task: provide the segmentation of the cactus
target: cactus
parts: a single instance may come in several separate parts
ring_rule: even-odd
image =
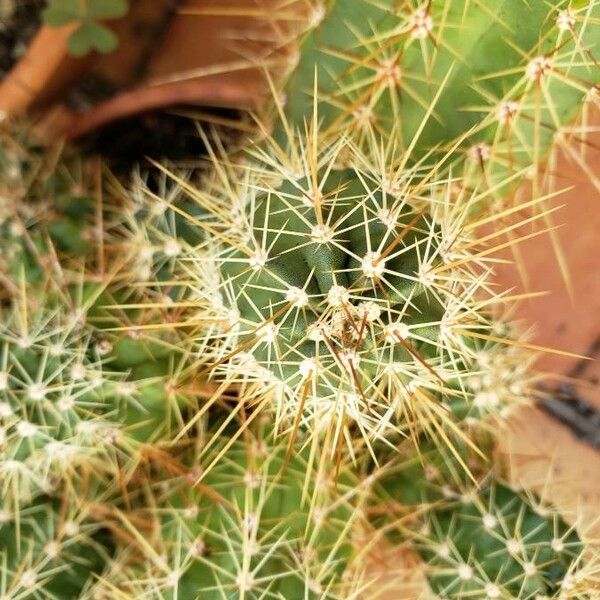
[[[492,186],[506,176],[539,164],[582,107],[588,93],[592,93],[600,80],[595,43],[600,6],[596,0],[572,3],[566,0],[549,5],[509,0],[488,4],[454,1],[410,3],[335,0],[314,10],[311,30],[301,46],[297,66],[286,87],[286,113],[291,122],[301,127],[312,114],[315,76],[318,83],[317,95],[323,130],[361,140],[374,128],[382,135],[398,129],[401,143],[414,161],[434,151],[440,160],[463,163],[465,171],[484,170],[485,178],[477,177],[476,182]]]
[[[266,379],[280,425],[294,433],[300,426],[342,432],[356,426],[366,441],[423,429],[439,435],[438,427],[461,437],[446,408],[469,418],[475,392],[467,383],[482,346],[508,343],[506,327],[481,308],[497,302],[487,282],[493,248],[502,234],[512,235],[514,224],[478,241],[476,231],[494,204],[500,221],[515,215],[516,207],[503,198],[547,153],[555,133],[569,123],[586,91],[593,88],[598,74],[592,52],[598,2],[575,8],[559,5],[549,14],[546,6],[509,0],[484,9],[477,3],[442,2],[411,8],[386,2],[339,0],[312,11],[312,29],[299,48],[298,65],[286,86],[286,103],[278,103],[274,136],[253,151],[246,167],[224,167],[225,156],[213,156],[221,190],[196,190],[184,185],[198,205],[187,220],[207,237],[191,256],[206,312],[212,335],[215,320],[224,323],[218,346],[201,337],[200,345],[214,375],[232,383],[257,378]],[[547,223],[550,212],[540,197],[526,206]],[[441,398],[444,410],[433,408]]]
[[[2,242],[0,326],[0,588],[2,598],[105,598],[355,600],[379,597],[379,580],[362,567],[370,544],[360,544],[365,533],[411,546],[421,557],[432,593],[441,598],[577,598],[594,591],[593,570],[585,561],[583,536],[534,496],[511,489],[483,458],[492,456],[493,436],[506,415],[530,396],[538,378],[530,368],[536,348],[517,336],[505,315],[515,297],[492,286],[494,255],[519,224],[482,234],[481,228],[533,209],[546,219],[542,196],[506,203],[503,194],[542,159],[596,76],[592,39],[599,3],[545,5],[508,0],[495,5],[449,2],[423,4],[338,0],[313,13],[313,29],[300,48],[300,65],[287,84],[287,107],[278,101],[278,124],[242,156],[231,157],[216,138],[208,146],[212,168],[200,178],[162,171],[150,179],[137,171],[127,184],[97,168],[82,169],[74,179],[67,168],[45,168],[36,152],[0,152],[0,167],[10,180],[0,196],[0,238]],[[489,211],[499,197],[503,208]]]
[[[494,415],[524,396],[528,381],[515,385],[505,377],[494,380],[495,392],[487,397],[472,385],[480,372],[490,367],[487,354],[513,342],[499,312],[490,310],[505,302],[489,286],[496,235],[478,239],[478,221],[469,217],[469,209],[486,202],[487,193],[463,193],[455,180],[423,165],[411,169],[393,145],[381,148],[374,137],[368,152],[343,137],[336,145],[324,146],[316,128],[303,135],[292,135],[285,149],[275,143],[255,149],[246,163],[236,167],[239,185],[216,183],[199,191],[183,181],[182,188],[199,207],[187,218],[206,238],[189,254],[192,293],[199,297],[197,322],[207,324],[197,335],[202,361],[217,380],[234,385],[250,381],[265,382],[263,395],[254,402],[274,405],[278,430],[296,432],[300,427],[320,436],[335,428],[335,443],[348,441],[350,428],[368,443],[400,434],[417,438],[420,430],[439,440],[464,437],[454,422]],[[511,356],[504,347],[498,356]]]
[[[343,576],[360,553],[352,546],[352,533],[359,523],[368,526],[362,508],[367,502],[370,490],[368,479],[363,486],[347,469],[335,475],[335,465],[317,461],[314,452],[307,449],[286,461],[286,444],[274,442],[268,427],[260,424],[247,428],[243,439],[232,443],[228,436],[211,439],[210,450],[193,461],[193,469],[157,488],[148,507],[140,512],[142,523],[153,522],[155,526],[147,542],[142,539],[142,532],[135,532],[136,548],[124,547],[115,555],[113,569],[118,575],[112,582],[118,589],[132,597],[175,598],[258,598],[268,596],[287,598],[357,598],[363,584],[359,576],[348,582]]]
[[[583,544],[574,530],[566,525],[559,516],[546,507],[538,506],[502,484],[494,483],[482,491],[477,490],[432,509],[427,515],[427,526],[418,534],[417,545],[428,565],[429,579],[433,589],[443,598],[466,598],[474,595],[483,598],[515,598],[556,597],[573,585],[573,572],[577,567]]]
[[[109,557],[105,544],[105,537],[96,524],[86,521],[85,512],[73,510],[67,512],[61,509],[60,503],[49,498],[41,498],[34,504],[14,515],[2,509],[0,524],[0,593],[6,598],[82,598],[93,585],[92,573],[100,573]]]
[[[129,281],[132,262],[119,242],[115,226],[122,226],[123,217],[111,207],[102,205],[102,197],[87,193],[89,170],[77,164],[49,160],[15,142],[13,149],[2,154],[3,204],[0,225],[2,303],[0,307],[0,522],[1,596],[8,598],[85,598],[112,555],[114,543],[106,528],[113,525],[105,516],[121,497],[121,485],[146,460],[145,445],[162,436],[170,439],[172,429],[181,424],[181,411],[185,409],[185,394],[178,391],[179,352],[171,334],[146,335],[131,329],[141,318],[138,311],[122,308],[123,303],[151,299],[157,292],[149,287],[130,290],[122,282]],[[91,242],[98,240],[98,209],[103,223],[101,254]],[[151,263],[157,272],[168,271],[160,255]],[[146,311],[141,326],[160,315]]]
[[[595,565],[586,561],[583,554],[584,544],[575,526],[567,524],[547,500],[542,500],[532,493],[516,490],[498,476],[498,465],[491,471],[469,448],[463,447],[461,454],[471,467],[476,478],[476,483],[465,476],[447,456],[431,448],[424,448],[420,459],[411,456],[390,468],[378,482],[376,493],[379,502],[385,506],[396,506],[401,516],[413,510],[419,515],[413,519],[399,518],[400,539],[411,539],[416,550],[424,562],[425,574],[436,597],[444,599],[483,598],[587,598],[597,586]],[[578,527],[578,515],[568,515]],[[490,452],[489,439],[486,444],[480,439]]]

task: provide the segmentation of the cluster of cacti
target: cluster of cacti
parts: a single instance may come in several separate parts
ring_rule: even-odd
[[[313,7],[310,32],[300,46],[300,64],[287,85],[287,105],[278,101],[275,128],[240,157],[210,143],[211,167],[198,174],[135,173],[127,183],[103,172],[99,162],[67,168],[11,142],[0,153],[2,188],[0,214],[0,598],[110,598],[343,600],[385,598],[385,588],[366,566],[371,547],[384,539],[411,546],[422,559],[429,586],[421,598],[594,598],[600,581],[594,566],[585,560],[583,538],[543,501],[510,488],[487,462],[496,428],[513,407],[528,401],[534,390],[533,347],[517,337],[504,315],[514,296],[493,286],[495,251],[513,243],[519,226],[547,216],[541,195],[519,202],[505,197],[511,185],[547,155],[551,136],[563,128],[598,75],[592,42],[600,11],[598,1],[566,6],[508,0],[495,4],[447,1],[423,4],[338,0],[326,8]]]

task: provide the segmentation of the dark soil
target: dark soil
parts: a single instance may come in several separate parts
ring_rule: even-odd
[[[29,43],[41,25],[41,13],[47,4],[46,0],[0,0],[0,79],[4,78],[11,68],[23,55]]]
[[[142,114],[135,117],[114,122],[104,127],[92,135],[78,141],[78,146],[88,153],[99,154],[107,160],[113,169],[126,172],[134,163],[145,163],[147,157],[156,160],[183,163],[195,165],[206,156],[206,150],[194,120],[187,116],[165,110]],[[241,117],[237,112],[230,110],[206,110],[219,118],[225,118],[233,123]],[[219,129],[219,133],[236,140],[235,127],[225,130]]]

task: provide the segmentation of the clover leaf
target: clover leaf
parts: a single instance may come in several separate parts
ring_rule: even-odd
[[[52,0],[48,7],[43,12],[43,20],[46,25],[52,27],[61,27],[80,20],[83,16],[81,3],[77,0]]]
[[[70,54],[77,57],[82,57],[92,51],[107,53],[114,51],[118,45],[118,38],[113,32],[99,21],[106,19],[114,19],[121,18],[127,14],[129,7],[128,0],[52,0],[43,13],[43,20],[46,25],[52,27],[60,27],[74,23],[80,24],[68,40],[68,49]]]
[[[78,57],[82,57],[94,50],[103,53],[109,53],[115,50],[118,45],[118,38],[111,30],[97,22],[91,21],[86,21],[80,25],[68,40],[68,49],[71,55]]]

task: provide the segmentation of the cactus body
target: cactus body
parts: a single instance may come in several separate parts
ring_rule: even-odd
[[[374,128],[383,136],[397,129],[402,144],[415,160],[436,150],[436,156],[450,162],[460,162],[467,172],[480,169],[486,172],[483,181],[479,173],[472,184],[494,185],[510,174],[536,165],[547,156],[552,144],[580,112],[588,94],[593,92],[600,78],[596,46],[600,5],[596,2],[583,2],[574,7],[559,1],[552,6],[511,0],[485,4],[477,2],[428,2],[423,4],[337,0],[320,11],[300,49],[299,63],[286,88],[286,113],[291,122],[300,126],[313,114],[315,76],[318,84],[317,100],[324,131],[361,140]]]
[[[507,334],[500,322],[493,323],[485,306],[497,301],[486,282],[491,272],[486,256],[494,251],[476,237],[476,226],[465,207],[485,202],[485,194],[460,195],[451,179],[438,179],[435,169],[406,167],[404,155],[394,156],[394,147],[379,149],[374,141],[369,153],[345,140],[321,150],[319,132],[291,137],[285,149],[277,145],[256,151],[241,169],[239,188],[190,192],[204,212],[204,219],[194,221],[207,239],[190,254],[193,293],[200,295],[197,322],[211,324],[198,342],[207,366],[218,379],[232,383],[263,380],[281,430],[304,428],[320,436],[331,427],[339,432],[353,428],[368,441],[396,435],[448,426],[461,437],[452,420],[498,413],[503,402],[476,403],[477,389],[470,386],[471,376],[479,372],[484,354]],[[521,394],[509,392],[510,382],[498,382],[505,386],[495,392],[509,404]]]
[[[333,468],[323,469],[323,463],[316,463],[307,450],[286,460],[286,446],[272,441],[267,428],[261,426],[248,428],[243,439],[230,444],[228,438],[219,439],[187,476],[170,481],[159,491],[147,516],[157,522],[153,543],[141,557],[125,559],[131,549],[124,549],[121,559],[126,566],[119,574],[119,588],[135,596],[170,599],[183,598],[190,600],[215,597],[236,598],[260,598],[270,594],[274,597],[320,599],[356,598],[361,585],[360,579],[344,581],[343,576],[357,552],[352,545],[352,534],[358,522],[365,522],[361,509],[369,495],[369,487],[361,484],[349,471],[340,472],[336,483]]]
[[[414,419],[426,428],[448,421],[429,405],[440,400],[465,415],[476,391],[466,384],[467,372],[476,369],[481,339],[504,343],[504,325],[493,325],[502,335],[496,335],[485,312],[473,307],[488,292],[485,257],[492,251],[474,237],[479,222],[470,215],[485,212],[547,154],[556,133],[571,119],[586,90],[594,86],[599,69],[588,61],[595,30],[597,2],[571,10],[561,5],[551,12],[542,4],[507,0],[486,8],[478,3],[442,2],[416,6],[339,0],[313,12],[313,28],[300,46],[298,66],[288,82],[274,137],[253,153],[253,160],[240,172],[230,173],[244,182],[237,190],[221,178],[219,193],[190,192],[200,206],[198,228],[204,232],[206,255],[197,260],[197,278],[212,317],[223,323],[222,346],[211,345],[216,373],[232,380],[262,378],[278,393],[277,412],[293,424],[356,424],[365,438],[405,432]],[[218,274],[208,268],[214,255]]]
[[[483,598],[521,599],[538,598],[587,598],[583,590],[590,591],[594,588],[585,582],[588,575],[583,559],[584,544],[575,527],[567,524],[548,501],[543,501],[534,494],[521,492],[504,483],[494,471],[490,472],[468,448],[463,448],[460,453],[473,469],[476,485],[456,469],[456,463],[437,451],[424,448],[420,459],[409,458],[381,477],[378,490],[380,501],[386,506],[395,505],[412,507],[420,513],[416,522],[401,528],[402,536],[414,539],[414,546],[426,565],[425,570],[431,588],[438,598],[446,599]],[[568,515],[576,524],[578,515]]]
[[[481,492],[474,492],[432,511],[428,516],[430,535],[422,537],[418,545],[427,563],[432,587],[442,598],[466,598],[476,594],[483,598],[513,598],[558,597],[572,586],[572,573],[578,562],[582,546],[577,534],[564,523],[559,516],[547,510],[541,514],[531,502],[503,485],[496,484]]]
[[[83,598],[94,582],[93,574],[101,573],[110,556],[103,544],[107,541],[95,524],[78,520],[78,514],[64,514],[58,501],[42,497],[39,501],[15,514],[5,513],[0,523],[0,557],[2,561],[0,591],[6,598],[46,598],[59,597],[68,600],[76,600]]]

